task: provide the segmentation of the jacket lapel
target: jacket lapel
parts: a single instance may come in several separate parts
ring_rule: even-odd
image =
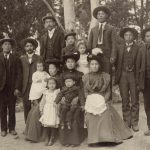
[[[0,58],[3,64],[5,65],[5,61],[4,54],[2,52],[0,55]]]
[[[56,40],[55,40],[58,34],[58,29],[56,28],[52,37],[52,45],[54,45],[54,44]]]
[[[36,60],[36,56],[35,53],[32,57],[32,59],[31,64],[35,62]]]
[[[99,30],[99,26],[98,24],[95,28],[94,33],[95,39],[98,40]],[[96,42],[97,42],[97,41],[96,40]]]

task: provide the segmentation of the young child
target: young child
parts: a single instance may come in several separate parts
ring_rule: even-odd
[[[57,89],[58,85],[57,84],[57,80],[54,78],[52,77],[48,79],[48,88],[44,93],[42,99],[40,103],[40,107],[41,117],[39,121],[41,122],[44,128],[47,132],[46,131],[47,135],[46,140],[46,145],[52,146],[54,143],[54,142],[56,135],[56,128],[58,128],[59,124],[58,109],[57,105],[54,105],[54,101],[57,96],[57,95],[60,91],[61,90]],[[51,129],[51,137],[49,140],[49,126]]]
[[[81,40],[80,39],[77,43],[77,49],[80,54],[80,57],[77,63],[77,70],[84,73],[85,74],[87,74],[89,71],[88,63],[87,59],[87,55],[86,51],[87,49],[85,41]]]
[[[76,33],[72,31],[70,32],[68,32],[65,36],[66,43],[66,47],[62,49],[62,56],[66,55],[66,54],[68,51],[72,53],[76,52],[75,46],[76,40]]]
[[[67,125],[68,129],[71,129],[71,124],[73,117],[74,113],[76,110],[78,103],[78,98],[81,102],[84,98],[84,94],[83,96],[81,89],[80,91],[80,87],[76,86],[76,80],[74,75],[70,73],[69,73],[65,75],[64,80],[65,85],[62,89],[61,91],[57,96],[56,100],[55,101],[56,104],[60,103],[61,104],[60,107],[60,121],[61,129],[63,130],[65,127],[65,123],[67,120]]]
[[[36,101],[39,100],[41,98],[42,94],[44,91],[46,87],[48,78],[50,77],[48,73],[44,71],[44,65],[43,61],[37,61],[36,66],[37,69],[36,72],[33,73],[32,78],[32,83],[29,96],[29,100],[33,101],[34,104],[38,102]]]

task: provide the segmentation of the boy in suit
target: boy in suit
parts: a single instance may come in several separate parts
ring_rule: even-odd
[[[45,61],[52,58],[61,59],[62,49],[63,47],[64,49],[65,44],[64,35],[62,31],[57,27],[57,25],[56,21],[54,17],[48,14],[41,20],[43,20],[45,29],[46,29],[46,33],[41,36],[40,43],[40,53],[44,61]]]
[[[104,55],[103,60],[102,60],[104,65],[103,66],[103,71],[108,73],[111,74],[111,67],[110,60],[112,53],[115,49],[116,39],[116,33],[114,27],[108,24],[107,21],[111,14],[110,10],[105,6],[100,6],[96,8],[95,8],[93,12],[93,16],[97,19],[99,23],[93,28],[91,30],[88,43],[88,49],[93,51],[90,52],[95,55],[97,55],[99,53],[103,53]]]
[[[1,136],[4,137],[7,135],[7,128],[9,128],[9,130],[10,134],[15,135],[17,135],[17,133],[15,130],[16,120],[15,113],[16,97],[20,96],[20,93],[22,85],[22,68],[20,60],[15,55],[11,53],[15,45],[15,40],[13,39],[7,38],[0,40],[0,46],[2,47],[2,51],[0,54],[0,94],[1,112]],[[7,123],[7,108],[8,110],[8,114],[9,118]]]
[[[132,28],[126,27],[128,28],[123,28],[120,32],[120,37],[124,38],[123,42],[117,44],[116,49],[116,50],[113,55],[112,59],[114,62],[116,70],[115,79],[116,84],[119,84],[119,87],[122,100],[122,109],[124,122],[126,123],[128,127],[132,128],[135,132],[139,131],[138,123],[139,119],[139,93],[137,89],[136,73],[137,69],[137,65],[136,60],[137,62],[137,57],[139,49],[139,47],[135,42],[134,40],[138,38],[138,32],[133,28]],[[130,105],[131,102],[131,107]]]
[[[26,54],[20,57],[23,69],[23,86],[22,90],[23,100],[24,109],[24,113],[25,123],[29,112],[31,108],[31,101],[29,99],[29,94],[32,82],[32,75],[36,70],[36,65],[37,61],[43,60],[42,59],[42,57],[38,55],[35,54],[35,49],[37,48],[38,44],[36,40],[29,38],[22,40],[22,45],[25,50]]]
[[[144,101],[144,105],[147,118],[147,122],[148,130],[145,132],[144,133],[145,136],[150,136],[150,28],[147,28],[143,30],[141,36],[144,42],[141,46],[140,52],[139,52],[137,60],[138,68],[137,77],[138,85],[139,89],[143,92]]]

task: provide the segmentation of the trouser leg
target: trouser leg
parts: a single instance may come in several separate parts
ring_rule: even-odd
[[[119,87],[122,100],[122,107],[123,119],[126,124],[130,127],[131,125],[131,117],[130,106],[129,91],[129,86],[127,78],[127,74],[126,72],[122,72],[121,79],[120,77]]]

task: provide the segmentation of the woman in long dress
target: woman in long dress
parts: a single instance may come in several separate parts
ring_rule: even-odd
[[[26,120],[26,125],[24,134],[26,139],[33,142],[39,142],[45,140],[45,133],[43,132],[43,128],[41,122],[40,124],[39,120],[41,116],[39,108],[39,104],[35,105],[34,105],[30,111],[28,115],[27,122]],[[47,61],[49,69],[49,73],[50,77],[55,77],[58,82],[58,86],[61,87],[60,75],[59,70],[60,70],[59,67],[61,62],[58,60],[55,59],[51,59]]]
[[[83,80],[84,88],[86,99],[85,107],[86,117],[86,121],[88,132],[88,144],[95,144],[103,142],[107,142],[118,143],[123,142],[121,141],[129,138],[133,136],[132,135],[129,128],[125,125],[123,121],[115,109],[111,106],[109,102],[110,92],[110,75],[101,71],[101,65],[102,65],[100,61],[102,57],[99,53],[96,57],[96,55],[89,55],[88,58],[89,65],[90,69],[90,73],[87,74],[83,76]]]

